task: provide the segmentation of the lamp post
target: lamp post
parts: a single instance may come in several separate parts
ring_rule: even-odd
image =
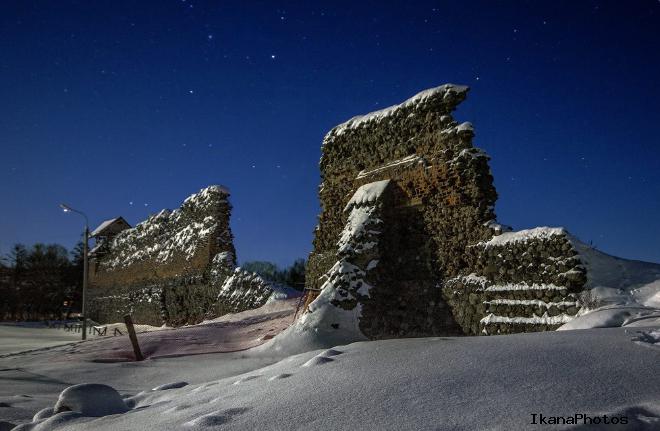
[[[82,215],[85,219],[83,258],[83,278],[82,301],[81,309],[82,319],[82,340],[86,340],[86,335],[87,327],[86,323],[85,298],[88,281],[88,249],[89,227],[89,223],[86,214],[80,211],[76,210],[65,204],[61,203],[60,206],[65,213],[74,212]]]

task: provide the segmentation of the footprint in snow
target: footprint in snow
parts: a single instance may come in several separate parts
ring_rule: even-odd
[[[162,412],[169,414],[169,413],[173,413],[188,409],[193,406],[189,404],[179,404],[181,405],[177,405]]]
[[[253,376],[248,376],[240,379],[236,381],[232,384],[237,385],[238,385],[247,381],[259,378],[262,375],[251,375]]]
[[[327,357],[336,356],[341,354],[344,352],[334,349],[331,348],[323,352],[316,356],[322,356]]]
[[[314,357],[303,364],[302,367],[306,367],[320,365],[326,364],[326,363],[334,361],[332,358],[323,356],[316,356]]]
[[[632,341],[639,345],[656,349],[660,349],[660,329],[656,329],[658,330],[637,331],[637,336],[631,339]]]
[[[184,426],[191,427],[207,427],[220,425],[225,423],[233,419],[233,417],[237,416],[249,410],[248,408],[235,408],[226,410],[222,411],[218,411],[207,414],[194,419],[188,422],[184,423]]]
[[[191,390],[190,393],[197,393],[206,390],[206,385],[201,385],[196,388]]]
[[[155,391],[165,390],[181,388],[188,385],[188,383],[186,382],[180,381],[182,382],[174,382],[161,385],[156,387],[151,390]]]
[[[291,376],[292,376],[292,374],[284,373],[282,374],[280,374],[272,376],[267,380],[271,381],[287,378]]]

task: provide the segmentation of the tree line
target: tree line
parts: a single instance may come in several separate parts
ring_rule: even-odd
[[[300,258],[294,261],[292,265],[281,270],[275,263],[264,261],[250,261],[242,264],[240,268],[256,273],[266,280],[280,284],[286,285],[298,290],[303,290],[305,283],[305,274],[306,264],[305,259]]]
[[[72,313],[79,313],[82,297],[83,259],[83,247],[81,242],[71,251],[58,244],[39,244],[30,247],[20,244],[14,245],[6,255],[0,258],[0,320],[14,320],[69,319]],[[305,259],[298,259],[290,266],[282,269],[273,263],[264,261],[256,261],[246,262],[242,265],[243,269],[254,272],[269,281],[302,290],[305,283]]]
[[[0,259],[0,320],[33,320],[69,318],[71,313],[80,311],[82,291],[83,258],[81,242],[70,252],[60,244],[36,244],[30,247],[20,244],[14,245],[8,254]]]

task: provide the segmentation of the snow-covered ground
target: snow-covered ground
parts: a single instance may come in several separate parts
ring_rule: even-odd
[[[49,328],[44,325],[20,325],[16,324],[0,323],[0,355],[23,351],[44,348],[74,342],[81,339],[82,334]]]
[[[106,383],[112,381],[120,382],[121,388],[137,391],[147,386],[167,383],[173,367],[191,382],[201,382],[205,374],[199,371],[218,359],[209,353],[226,352],[221,356],[224,364],[218,375],[239,373],[278,360],[265,355],[248,362],[239,361],[243,354],[237,352],[262,344],[291,324],[299,299],[272,301],[259,309],[225,316],[196,325],[175,329],[167,328],[137,327],[148,330],[137,333],[141,349],[148,361],[140,363],[132,362],[134,355],[127,336],[96,337],[81,343],[79,333],[71,333],[38,325],[7,325],[5,332],[9,336],[0,339],[0,344],[13,346],[5,350],[19,353],[5,353],[0,356],[0,419],[14,423],[29,421],[37,410],[53,405],[60,391],[75,383],[90,382]],[[165,358],[186,357],[180,363]]]
[[[324,293],[309,307],[313,310],[291,325],[298,298],[270,301],[260,308],[177,329],[156,328],[138,335],[146,360],[135,363],[127,337],[107,337],[78,342],[79,334],[66,334],[74,339],[68,344],[0,356],[0,431],[21,423],[17,430],[108,430],[307,429],[486,430],[589,429],[660,430],[660,265],[617,259],[587,247],[580,251],[591,274],[588,284],[597,307],[585,308],[581,315],[562,327],[563,331],[483,337],[445,337],[367,341],[351,323],[354,315],[331,306]],[[328,324],[340,320],[339,331]],[[604,426],[615,418],[619,424]]]
[[[127,408],[109,411],[117,414],[97,417],[95,397],[109,398],[107,388],[83,387],[72,402],[64,394],[58,405],[70,406],[86,414],[66,411],[18,429],[65,430],[276,429],[391,429],[404,430],[537,429],[531,414],[568,417],[577,414],[628,418],[628,427],[612,429],[660,430],[660,330],[614,328],[483,337],[405,339],[355,343],[286,357],[268,356],[268,348],[255,352],[211,354],[109,364],[72,360],[67,366],[50,362],[62,348],[53,348],[48,356],[42,353],[2,359],[2,408],[0,412],[22,409],[34,415],[38,409],[55,406],[61,389],[82,382],[108,384],[123,396]]]
[[[571,236],[571,241],[576,248],[587,270],[588,280],[586,287],[593,302],[580,310],[578,317],[563,325],[559,330],[587,329],[591,328],[628,326],[637,327],[660,326],[660,264],[618,258],[599,251],[583,243]]]

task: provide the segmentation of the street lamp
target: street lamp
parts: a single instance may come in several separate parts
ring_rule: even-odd
[[[86,323],[85,298],[88,281],[88,249],[89,227],[89,223],[86,214],[71,207],[65,204],[61,203],[60,206],[65,213],[72,212],[78,213],[85,218],[85,222],[83,256],[83,279],[82,302],[81,310],[82,318],[82,340],[86,340],[86,333],[87,327]]]

